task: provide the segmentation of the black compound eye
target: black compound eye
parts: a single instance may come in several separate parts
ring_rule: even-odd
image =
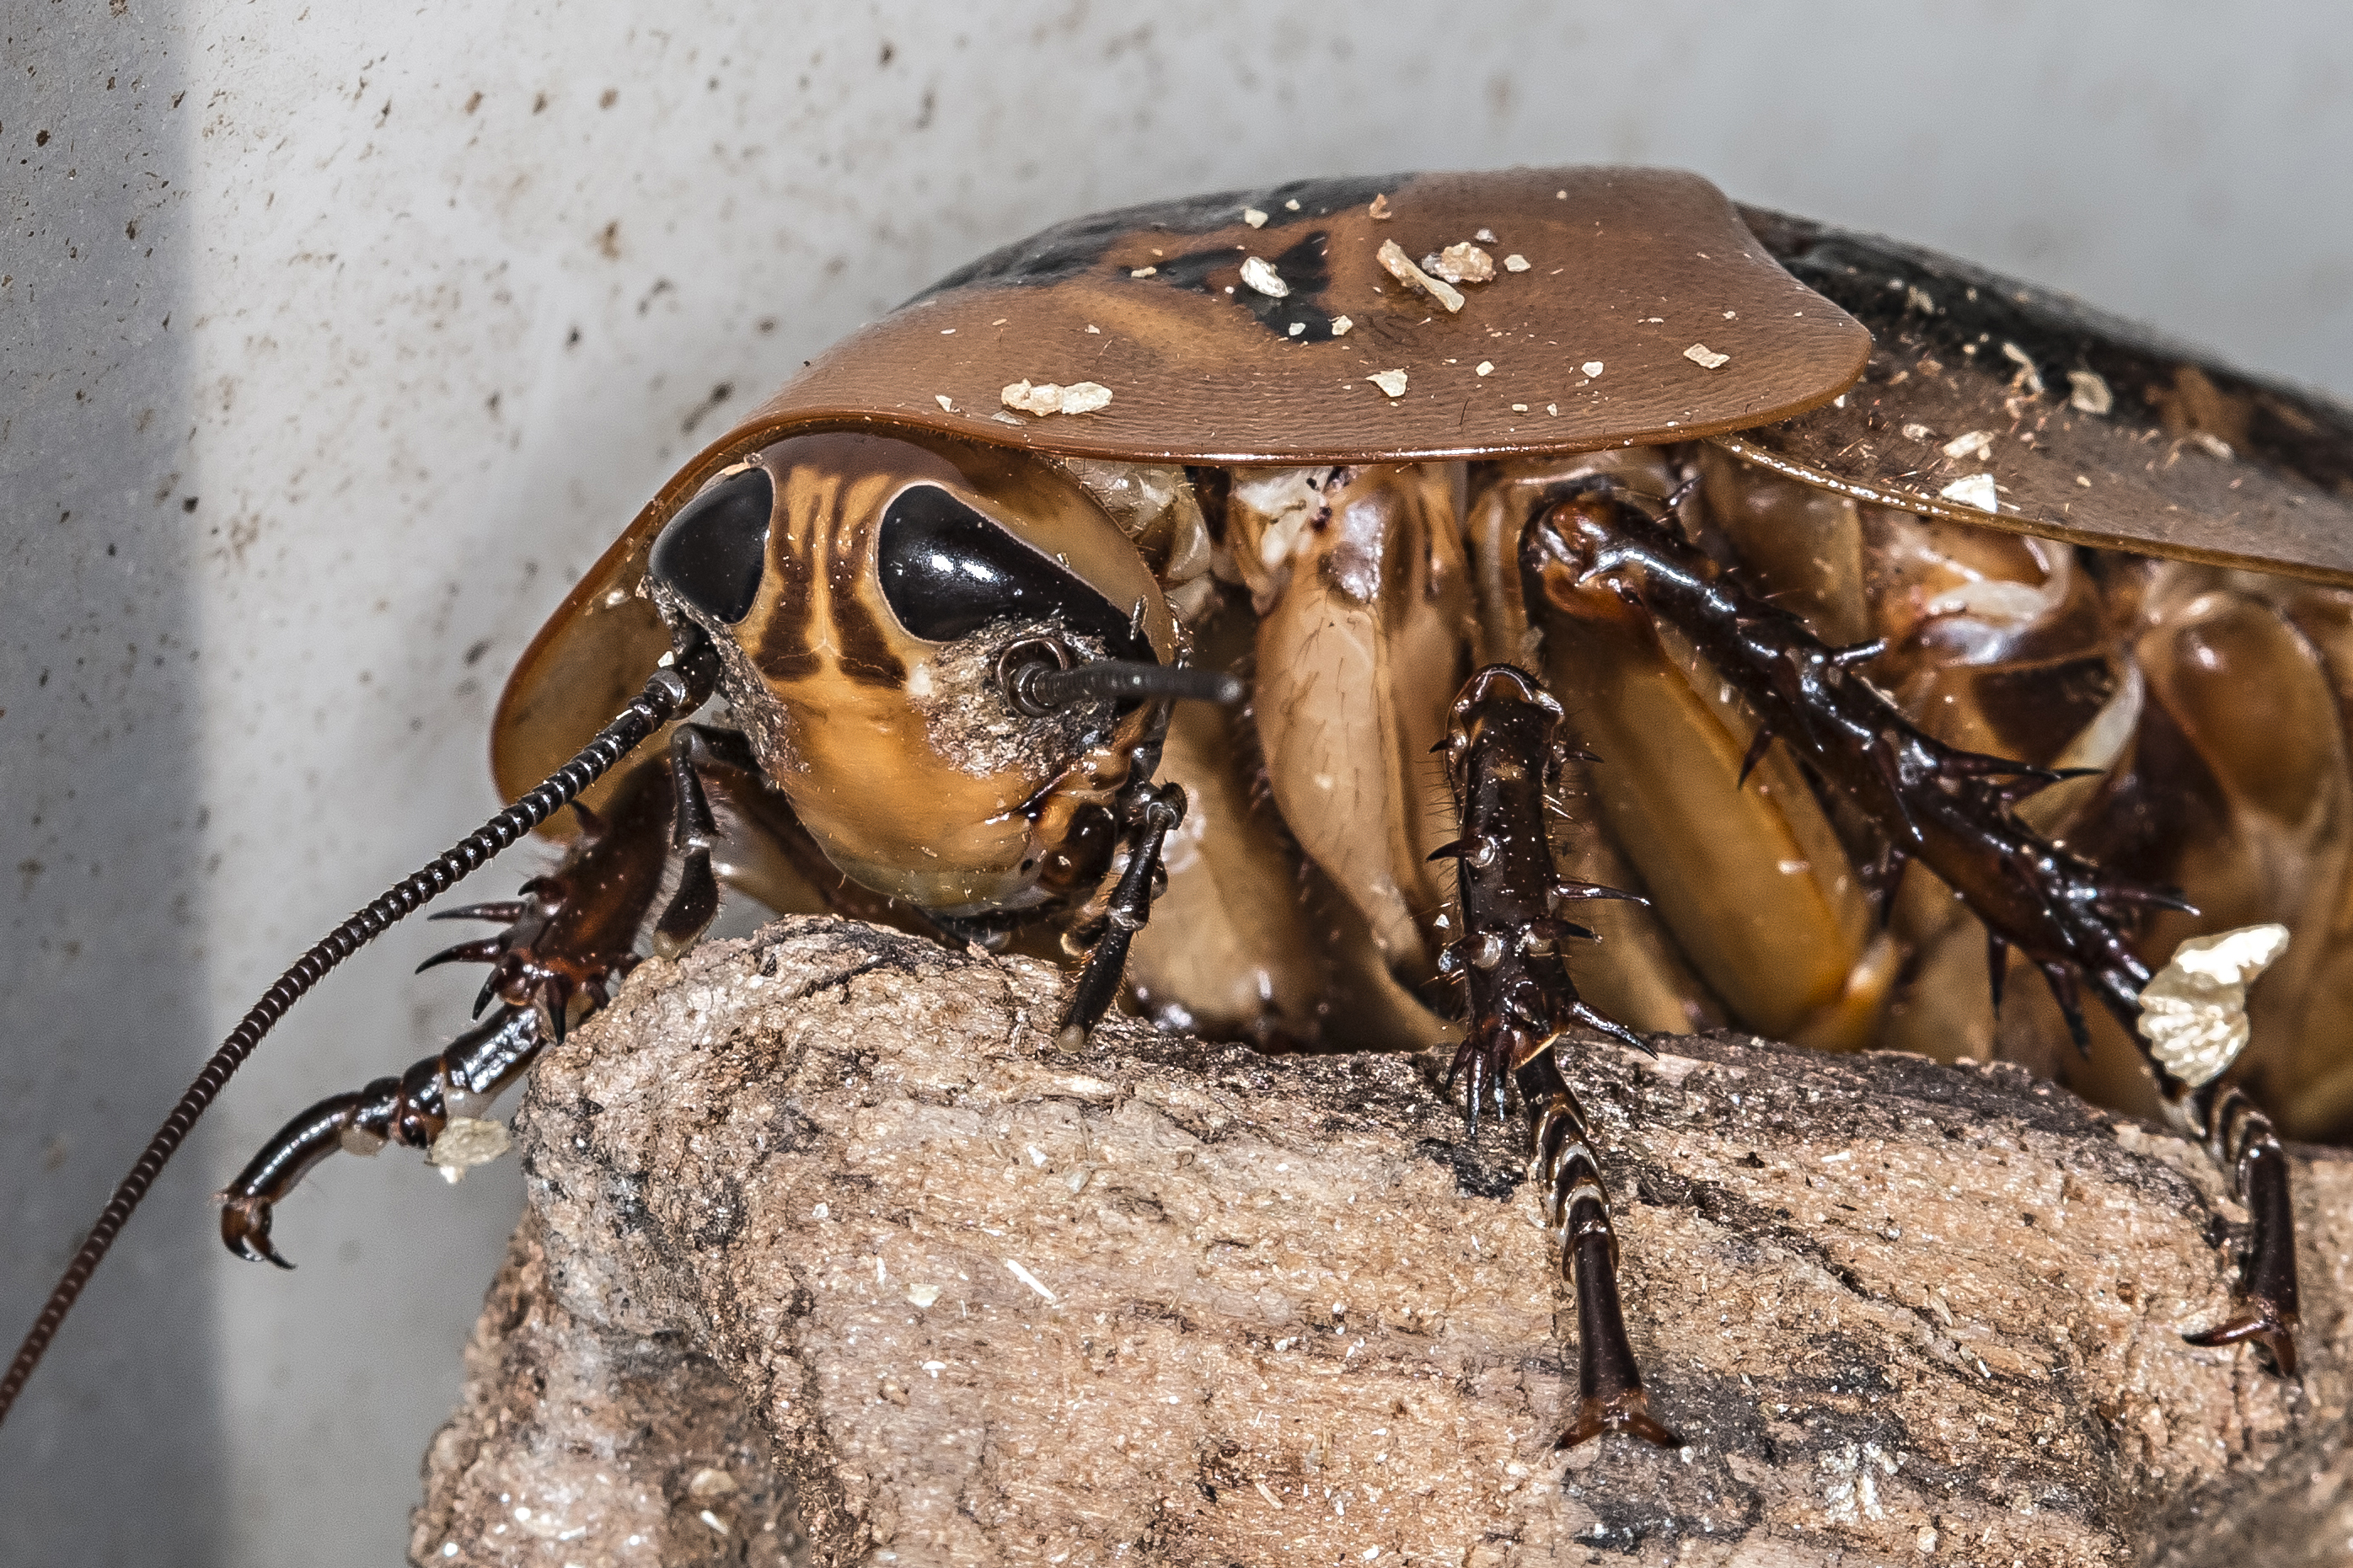
[[[773,482],[765,469],[754,466],[731,477],[693,499],[665,525],[650,552],[648,570],[656,580],[705,616],[723,625],[736,625],[749,614],[757,596],[764,572],[773,505]]]
[[[888,505],[878,539],[877,568],[884,597],[904,629],[925,641],[951,642],[1002,619],[1038,621],[1057,617],[1072,629],[1104,640],[1114,657],[1158,661],[1146,638],[1132,626],[1128,616],[1072,574],[939,486],[916,485],[903,491]]]

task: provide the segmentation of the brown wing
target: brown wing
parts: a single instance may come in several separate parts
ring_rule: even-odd
[[[493,773],[510,798],[539,782],[634,691],[667,642],[649,606],[634,595],[652,533],[712,473],[793,429],[883,425],[926,429],[1048,454],[1202,464],[1390,461],[1527,456],[1689,438],[1782,420],[1831,399],[1855,378],[1871,349],[1866,331],[1779,268],[1715,187],[1696,176],[1666,171],[1591,168],[1317,181],[1141,206],[1068,223],[982,258],[829,351],[669,483],[543,627],[509,682],[493,731]],[[1492,258],[1492,280],[1461,283],[1459,311],[1398,280],[1377,258],[1390,240],[1412,261],[1465,242]],[[1038,416],[1008,411],[1002,389],[1018,381],[1107,386],[1112,401],[1097,412]],[[1271,265],[1286,292],[1262,292],[1241,276],[1250,257]],[[1393,398],[1368,377],[1402,371],[1406,390]]]
[[[1782,264],[1865,323],[1877,342],[1862,381],[1834,404],[1723,443],[1746,458],[1860,498],[1969,522],[2188,559],[2353,584],[2353,411],[2315,395],[2238,374],[2121,320],[1932,252],[1758,210],[1742,214]],[[1980,473],[1994,480],[1994,514],[1943,492]]]

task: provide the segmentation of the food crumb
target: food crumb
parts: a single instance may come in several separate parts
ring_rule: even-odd
[[[1475,367],[1474,374],[1482,378],[1491,374],[1494,368],[1493,363],[1488,361],[1482,361]]]
[[[1091,323],[1085,327],[1085,333],[1100,336],[1101,330],[1098,326]]]
[[[1376,258],[1391,276],[1408,286],[1430,296],[1451,313],[1461,311],[1463,297],[1447,283],[1429,276],[1410,259],[1394,239],[1382,242]]]
[[[1285,210],[1295,212],[1301,210],[1301,204],[1296,198],[1287,199],[1284,205]]]
[[[1971,475],[1952,481],[1939,491],[1940,498],[1990,513],[1999,512],[1994,477],[1989,472]]]
[[[1728,363],[1731,356],[1726,353],[1718,353],[1709,350],[1704,342],[1695,342],[1683,351],[1683,357],[1705,369],[1714,370]]]
[[[1093,382],[1082,382],[1066,387],[1053,384],[1036,384],[1025,380],[1003,387],[1000,397],[1006,407],[1040,416],[1057,414],[1074,415],[1099,411],[1113,400],[1111,389]]]
[[[910,1286],[905,1293],[905,1299],[912,1304],[921,1309],[927,1309],[937,1301],[941,1294],[941,1287],[934,1284],[914,1284]]]
[[[1279,275],[1273,266],[1261,258],[1251,256],[1243,260],[1240,269],[1241,281],[1257,293],[1267,297],[1279,299],[1287,297],[1290,292],[1289,286]]]
[[[1989,459],[1994,434],[1986,430],[1972,430],[1944,443],[1941,449],[1947,458],[1984,461]]]
[[[1389,397],[1396,398],[1402,395],[1408,386],[1408,374],[1403,368],[1396,368],[1377,373],[1366,379]]]
[[[1421,264],[1424,270],[1452,283],[1490,281],[1494,274],[1494,265],[1487,253],[1473,244],[1458,242],[1431,256],[1426,256]]]
[[[1510,405],[1513,412],[1519,413],[1525,413],[1528,411],[1529,405],[1524,403],[1515,403]]]
[[[1934,437],[1934,432],[1929,426],[1917,423],[1907,423],[1901,427],[1901,434],[1906,439],[1921,442],[1931,441]]]
[[[1474,232],[1473,239],[1482,244],[1492,244],[1496,243],[1496,237],[1490,228],[1482,227]]]
[[[1532,265],[1522,254],[1511,253],[1504,258],[1503,265],[1507,271],[1514,273],[1524,272],[1531,269]]]
[[[1286,335],[1290,337],[1297,337],[1303,335],[1306,329],[1306,323],[1303,321],[1293,321],[1286,330]]]
[[[1557,405],[1547,403],[1546,409],[1548,416],[1556,417],[1558,414]]]
[[[1368,216],[1372,219],[1377,221],[1388,219],[1392,215],[1386,194],[1377,194],[1368,205]]]
[[[1243,220],[1247,226],[1255,229],[1263,226],[1268,219],[1268,215],[1260,209],[1245,207],[1242,214]]]
[[[1353,328],[1352,319],[1344,314],[1332,319],[1331,329],[1335,337],[1345,335]]]
[[[1583,374],[1588,378],[1598,378],[1602,375],[1605,368],[1604,361],[1584,362],[1580,368]]]
[[[1156,275],[1156,267],[1148,265],[1130,269],[1130,278],[1138,279],[1149,278]]]
[[[954,414],[955,410],[951,398],[944,395],[934,395],[934,401],[944,412]]]

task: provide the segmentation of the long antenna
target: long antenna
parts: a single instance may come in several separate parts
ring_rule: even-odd
[[[368,942],[485,864],[570,802],[665,723],[702,705],[716,684],[717,658],[706,635],[691,628],[669,660],[649,678],[640,694],[562,768],[465,838],[350,917],[303,953],[261,996],[204,1066],[119,1185],[51,1292],[0,1383],[0,1421],[6,1415],[73,1304],[161,1170],[231,1077],[293,1004]]]

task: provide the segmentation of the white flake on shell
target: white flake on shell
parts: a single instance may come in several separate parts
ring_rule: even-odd
[[[1715,370],[1728,363],[1731,355],[1713,351],[1703,342],[1694,342],[1683,352],[1683,356],[1705,369]]]
[[[1382,371],[1365,378],[1388,396],[1393,398],[1401,397],[1408,386],[1408,374],[1402,367]]]
[[[1940,498],[1989,513],[1997,513],[1999,510],[1996,481],[1990,473],[1978,473],[1955,479],[1942,488],[1938,493]]]
[[[1525,272],[1531,269],[1532,265],[1524,255],[1514,253],[1505,256],[1502,264],[1505,270],[1514,273]]]
[[[1395,240],[1385,240],[1377,252],[1377,258],[1385,270],[1399,281],[1436,300],[1451,313],[1459,312],[1463,306],[1463,297],[1446,282],[1428,275],[1411,260]]]
[[[1488,253],[1470,242],[1458,242],[1431,256],[1425,256],[1421,263],[1422,269],[1451,283],[1481,283],[1492,280],[1495,267]]]
[[[1256,292],[1270,298],[1280,299],[1288,297],[1290,290],[1288,284],[1280,277],[1275,268],[1262,258],[1250,255],[1241,263],[1240,277],[1243,283]]]
[[[1003,387],[1000,397],[1006,407],[1039,416],[1058,414],[1073,415],[1095,412],[1108,405],[1113,397],[1110,389],[1093,382],[1083,382],[1065,386],[1054,384],[1034,384],[1026,379]]]
[[[2138,1032],[2150,1043],[2150,1054],[2175,1077],[2195,1089],[2221,1075],[2247,1044],[2246,987],[2284,952],[2291,937],[2286,926],[2269,922],[2183,941],[2163,970],[2143,988]]]
[[[460,1180],[468,1168],[491,1163],[504,1154],[512,1144],[507,1127],[499,1121],[454,1116],[433,1141],[427,1152],[427,1161],[439,1169],[445,1179],[453,1184]]]

